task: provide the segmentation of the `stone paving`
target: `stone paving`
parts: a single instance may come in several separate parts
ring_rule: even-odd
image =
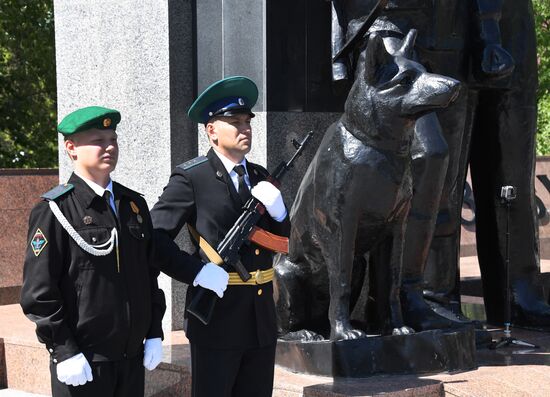
[[[362,379],[344,380],[296,374],[277,367],[273,395],[277,397],[312,397],[367,396],[383,395],[387,397],[446,396],[474,397],[497,396],[524,396],[534,397],[550,396],[550,332],[541,332],[533,330],[514,329],[511,336],[541,346],[537,349],[510,347],[493,350],[486,348],[477,349],[478,369],[456,373],[435,374],[424,376],[378,376]],[[33,324],[23,316],[19,305],[0,305],[0,387],[5,378],[10,389],[0,390],[0,396],[21,397],[29,396],[40,397],[47,396],[49,392],[48,355],[44,348],[36,340]],[[188,343],[182,330],[169,334],[164,342],[164,360],[157,370],[150,372],[146,371],[146,395],[155,397],[174,396],[189,396],[190,364]],[[474,306],[480,306],[482,299],[475,297],[465,297],[464,301]],[[469,269],[465,266],[463,273],[475,277],[475,262],[472,258]],[[497,341],[502,335],[502,329],[488,329]],[[17,390],[26,390],[37,394],[18,394]],[[545,261],[544,265],[547,272],[549,262]]]
[[[49,397],[46,395],[38,394],[25,392],[11,389],[0,389],[0,397]]]

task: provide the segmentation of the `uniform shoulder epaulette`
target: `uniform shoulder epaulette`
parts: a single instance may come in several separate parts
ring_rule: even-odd
[[[41,197],[49,201],[51,201],[57,199],[57,198],[62,196],[70,191],[75,187],[71,184],[65,183],[67,184],[62,184],[57,186],[49,191],[41,195]]]
[[[178,165],[177,167],[182,169],[184,170],[188,170],[209,160],[206,156],[200,156],[193,159],[189,160],[188,161]]]
[[[131,189],[117,182],[112,181],[114,186],[116,184],[118,189],[121,191],[125,192],[128,196],[132,196],[132,195],[136,196],[140,196],[144,197],[144,194],[141,193]]]

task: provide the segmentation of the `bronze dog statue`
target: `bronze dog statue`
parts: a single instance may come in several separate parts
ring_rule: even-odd
[[[289,255],[279,257],[275,264],[277,308],[281,335],[299,331],[296,335],[304,339],[318,338],[318,334],[330,335],[331,340],[353,339],[365,336],[365,332],[352,326],[350,322],[350,309],[355,260],[362,258],[375,248],[386,256],[383,272],[387,281],[385,298],[389,316],[383,333],[406,334],[415,332],[403,323],[399,296],[401,276],[404,232],[412,195],[411,150],[415,121],[421,116],[436,109],[448,106],[458,94],[459,84],[456,80],[427,72],[423,66],[412,59],[416,31],[410,30],[399,50],[389,54],[380,35],[371,34],[357,62],[355,81],[348,96],[342,117],[328,128],[320,145],[303,178],[291,210],[292,226]]]

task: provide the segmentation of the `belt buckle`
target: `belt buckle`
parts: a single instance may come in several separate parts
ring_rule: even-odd
[[[255,273],[255,280],[256,284],[262,284],[264,280],[262,272],[258,269]]]

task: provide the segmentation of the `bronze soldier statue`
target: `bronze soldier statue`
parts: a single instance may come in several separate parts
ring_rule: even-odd
[[[403,282],[401,293],[404,321],[417,330],[449,327],[455,325],[452,321],[435,313],[423,299],[423,276],[433,235],[437,236],[435,244],[443,245],[452,256],[444,258],[446,263],[454,261],[454,265],[438,265],[438,269],[445,275],[435,282],[457,278],[458,246],[461,189],[457,189],[466,178],[461,171],[465,165],[466,159],[461,149],[468,146],[470,125],[467,113],[469,98],[468,91],[463,87],[457,99],[449,108],[428,114],[417,121],[412,151],[413,161],[412,169],[415,193],[408,219],[403,256]],[[470,12],[466,2],[456,1],[435,2],[430,0],[390,0],[370,30],[398,40],[411,28],[417,28],[416,57],[429,71],[452,77],[464,83],[468,75],[468,29]],[[334,2],[333,14],[349,38],[362,22],[373,1],[343,1]],[[339,41],[335,38],[342,34],[336,27],[333,31],[333,43]],[[334,67],[333,79],[348,77],[334,72],[339,70]],[[354,66],[353,61],[343,65],[350,69]]]
[[[500,0],[442,1],[420,0],[389,0],[371,29],[389,36],[400,37],[411,28],[417,28],[419,32],[416,49],[419,60],[430,71],[450,76],[470,85],[472,89],[463,88],[459,98],[451,107],[418,119],[413,147],[413,174],[415,189],[406,237],[402,294],[403,314],[406,322],[418,330],[453,326],[455,321],[461,321],[460,310],[459,276],[460,218],[463,188],[470,151],[470,139],[473,127],[472,173],[478,219],[478,245],[488,317],[491,322],[502,322],[505,288],[503,284],[504,232],[498,194],[501,184],[519,185],[519,198],[514,204],[512,233],[523,240],[512,251],[513,319],[516,324],[547,324],[549,306],[544,304],[540,292],[535,285],[538,266],[537,232],[534,214],[534,191],[533,187],[536,69],[534,32],[530,2],[504,2]],[[372,11],[376,1],[337,0],[333,2],[332,35],[333,56],[339,53]],[[343,81],[353,75],[353,58],[340,57],[333,65],[333,81]],[[439,311],[454,321],[436,315],[423,299],[423,289],[433,299],[454,312],[458,317],[441,307]],[[522,64],[515,69],[512,55]],[[516,115],[505,120],[498,115]],[[439,128],[447,143],[439,139]],[[478,166],[488,160],[492,166]],[[511,42],[511,37],[521,37],[519,41]],[[491,136],[481,130],[492,130]],[[528,259],[519,261],[520,254]]]
[[[476,105],[473,110],[474,118],[470,156],[471,175],[476,207],[476,233],[478,257],[481,271],[485,306],[488,322],[500,324],[504,321],[505,306],[506,216],[506,208],[500,201],[501,187],[507,185],[515,186],[516,197],[511,203],[509,224],[511,240],[510,249],[510,282],[512,302],[512,324],[531,326],[550,326],[550,306],[544,302],[539,279],[539,249],[534,186],[536,117],[537,113],[536,95],[537,83],[536,44],[532,2],[528,0],[478,0],[489,15],[500,16],[500,28],[503,46],[515,60],[515,68],[509,77],[495,80],[485,73],[475,73],[471,87],[477,95]],[[481,32],[495,31],[498,27],[488,26],[487,16],[481,14],[479,24]],[[477,46],[476,51],[479,55],[481,47]]]

